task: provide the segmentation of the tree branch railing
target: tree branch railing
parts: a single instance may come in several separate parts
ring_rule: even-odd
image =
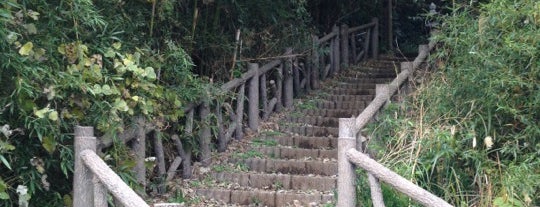
[[[378,163],[362,152],[356,150],[358,143],[363,141],[358,136],[360,131],[370,122],[377,113],[408,79],[409,82],[414,72],[427,58],[430,52],[435,47],[435,43],[432,39],[428,45],[420,45],[418,55],[413,62],[401,62],[401,72],[390,84],[377,84],[376,95],[374,99],[363,111],[360,115],[355,118],[340,118],[339,125],[338,152],[338,201],[337,206],[348,207],[355,206],[356,191],[355,180],[356,175],[354,169],[355,166],[360,167],[368,172],[368,176],[372,176],[376,179],[369,179],[371,186],[376,185],[377,179],[381,180],[387,183],[406,195],[425,206],[442,207],[452,206],[450,204],[393,172],[389,169]],[[372,191],[372,197],[374,206],[384,206],[381,196]]]
[[[185,116],[178,124],[183,125],[181,133],[170,135],[171,144],[163,143],[158,135],[156,127],[142,118],[138,118],[133,126],[125,126],[124,133],[114,134],[105,134],[97,139],[93,137],[93,133],[82,132],[85,127],[76,128],[76,146],[83,140],[93,140],[89,145],[77,150],[75,155],[76,163],[74,190],[86,185],[84,190],[74,191],[74,200],[77,204],[96,200],[95,207],[105,198],[103,189],[108,189],[124,206],[139,206],[128,202],[142,202],[140,198],[134,198],[136,194],[124,183],[120,183],[117,176],[110,170],[104,170],[104,163],[95,156],[96,148],[98,153],[112,145],[114,139],[123,143],[132,143],[136,163],[135,176],[144,189],[146,184],[146,169],[144,168],[145,142],[147,134],[154,134],[154,144],[159,176],[163,176],[163,182],[172,179],[181,165],[183,178],[190,178],[192,174],[193,149],[191,145],[182,141],[187,139],[198,139],[200,154],[197,158],[204,167],[211,163],[212,146],[217,146],[218,153],[225,151],[229,142],[234,139],[241,140],[244,136],[245,131],[257,131],[261,120],[267,120],[272,114],[293,106],[293,99],[314,89],[319,89],[321,81],[338,73],[349,64],[353,64],[370,56],[378,57],[378,22],[375,18],[371,23],[357,27],[349,28],[345,25],[334,28],[332,32],[320,38],[314,36],[311,52],[306,55],[293,55],[293,48],[287,48],[284,54],[277,59],[263,63],[248,62],[247,71],[239,77],[221,85],[221,93],[230,95],[221,100],[208,98],[189,104],[184,108]],[[167,160],[173,160],[167,169],[165,165],[163,146],[175,146],[177,155]],[[213,136],[218,143],[212,143]],[[82,204],[79,206],[95,206]],[[121,193],[117,193],[119,188]]]
[[[75,131],[74,145],[75,151],[75,159],[73,191],[74,196],[73,202],[73,206],[82,207],[108,207],[107,196],[107,192],[113,195],[119,205],[126,206],[149,207],[149,205],[134,191],[96,154],[97,140],[94,136],[93,127],[86,127],[76,126]],[[163,203],[161,204],[155,204],[152,206],[179,206],[181,205],[169,203],[167,204]]]

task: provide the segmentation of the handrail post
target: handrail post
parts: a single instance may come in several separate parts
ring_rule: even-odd
[[[342,64],[345,68],[348,67],[349,63],[349,42],[348,44],[349,37],[348,39],[349,35],[348,29],[349,29],[348,25],[344,24],[341,27],[341,59],[343,64]]]
[[[285,108],[289,108],[293,106],[293,96],[294,92],[293,89],[294,85],[293,80],[293,71],[292,58],[287,58],[284,63],[283,74],[284,78],[283,91],[284,89],[283,96],[283,103]],[[292,48],[287,48],[287,50],[286,54],[288,54],[292,53]]]
[[[346,152],[350,149],[355,149],[356,143],[356,132],[355,128],[356,118],[339,118],[339,127],[338,150],[338,178],[337,185],[338,195],[337,206],[344,207],[354,207],[356,199],[356,184],[355,180],[356,180],[355,172],[353,164],[347,159]]]
[[[200,119],[202,123],[202,126],[199,132],[200,145],[201,155],[201,162],[202,166],[206,167],[210,165],[211,163],[211,140],[210,117],[210,108],[209,104],[210,104],[208,100],[204,100],[202,104],[200,105],[199,110]]]
[[[332,75],[339,73],[340,71],[340,63],[341,65],[340,56],[340,36],[339,34],[340,30],[338,26],[336,25],[334,25],[333,29],[333,33],[335,33],[335,38],[334,36],[333,42],[334,42],[332,50],[333,62],[333,68],[330,74],[328,74],[332,77],[334,76]]]
[[[373,59],[378,59],[378,55],[379,39],[379,21],[376,17],[372,19],[372,21],[374,24],[375,25],[373,29],[372,28],[371,40],[372,44],[370,45],[372,46],[371,51]]]
[[[312,60],[311,58],[312,64],[312,82],[311,80],[312,85],[312,89],[318,89],[319,87],[319,82],[320,76],[319,78],[320,64],[320,59],[318,50],[319,48],[318,38],[316,35],[312,35],[312,39],[313,43],[312,48]]]
[[[92,173],[85,167],[81,158],[81,152],[85,150],[89,150],[96,151],[96,146],[97,142],[94,134],[93,127],[76,126],[74,130],[75,131],[74,146],[75,155],[73,189],[73,206],[82,207],[94,207],[94,186],[92,181],[93,177]]]
[[[248,71],[255,71],[255,75],[249,80],[248,89],[248,125],[251,130],[256,131],[258,130],[259,114],[259,76],[258,72],[259,66],[257,63],[248,63]]]

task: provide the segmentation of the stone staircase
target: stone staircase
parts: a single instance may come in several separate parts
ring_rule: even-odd
[[[278,121],[279,131],[263,132],[257,137],[252,139],[250,146],[237,156],[233,156],[227,161],[234,166],[238,166],[236,170],[223,170],[209,173],[207,179],[212,179],[215,184],[213,188],[198,188],[195,193],[205,199],[213,199],[232,206],[334,206],[337,177],[337,151],[338,119],[356,116],[367,106],[374,97],[376,84],[390,82],[399,72],[400,59],[382,57],[378,60],[366,62],[360,65],[351,67],[337,77],[324,82],[321,90],[313,91],[301,100],[295,100],[294,110],[288,112]]]

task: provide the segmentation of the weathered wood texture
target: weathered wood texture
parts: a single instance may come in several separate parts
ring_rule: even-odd
[[[339,127],[338,150],[338,178],[337,185],[339,194],[337,202],[337,206],[356,206],[356,190],[355,192],[356,184],[356,175],[354,170],[354,166],[350,163],[346,156],[345,152],[349,149],[354,149],[356,146],[356,141],[355,118],[339,118]]]
[[[137,117],[135,122],[137,130],[136,138],[132,142],[132,149],[135,156],[135,165],[133,169],[134,170],[136,179],[139,184],[145,189],[146,185],[146,172],[145,161],[146,139],[146,132],[144,128],[145,119],[141,117]]]
[[[82,151],[87,150],[96,150],[96,144],[97,142],[94,136],[93,128],[89,127],[77,126],[75,129],[75,133],[74,148],[75,154],[74,171],[73,192],[74,196],[73,201],[73,205],[79,207],[93,207],[94,192],[92,182],[93,175],[83,164],[83,162],[80,156]]]
[[[248,125],[251,130],[256,131],[258,130],[259,118],[259,73],[259,68],[258,64],[254,63],[248,63],[248,71],[254,71],[253,74],[256,74],[249,79],[248,96]]]
[[[166,170],[165,156],[164,153],[162,137],[161,138],[160,132],[156,131],[154,131],[153,137],[154,149],[158,170],[158,175],[159,181],[158,185],[159,185],[157,189],[159,194],[163,194],[166,190],[165,181],[167,171]]]
[[[208,101],[203,101],[203,103],[200,107],[199,109],[199,113],[201,118],[201,123],[200,121],[201,128],[199,136],[200,140],[201,153],[201,157],[200,159],[202,166],[209,166],[211,162],[211,151],[210,147],[211,141],[210,117],[210,110]]]
[[[346,153],[347,158],[357,166],[361,167],[381,180],[395,188],[399,191],[407,195],[415,200],[425,206],[434,207],[451,207],[451,205],[445,201],[438,197],[423,189],[411,182],[395,173],[389,169],[383,166],[363,153],[359,152],[355,149],[349,149]]]
[[[212,135],[218,139],[218,151],[224,151],[230,138],[242,139],[245,125],[257,132],[260,119],[267,119],[273,112],[282,111],[284,107],[289,108],[293,106],[293,99],[312,89],[319,89],[321,80],[341,71],[342,67],[351,63],[350,53],[361,47],[360,44],[371,40],[355,41],[353,35],[378,26],[373,22],[359,27],[349,28],[343,26],[341,32],[339,27],[335,26],[333,32],[321,38],[313,36],[313,49],[306,58],[304,54],[293,55],[293,49],[288,47],[284,55],[265,63],[259,67],[258,63],[249,63],[247,72],[220,86],[223,92],[235,94],[235,98],[230,98],[228,102],[218,103],[214,100],[203,99],[196,102],[187,104],[182,110],[186,113],[184,131],[181,136],[175,135],[170,136],[178,154],[167,171],[163,150],[164,144],[158,135],[154,136],[153,143],[158,165],[158,173],[166,180],[171,180],[181,163],[182,167],[182,178],[190,178],[192,171],[191,165],[192,153],[191,145],[183,144],[182,141],[190,139],[199,139],[200,147],[200,160],[203,166],[208,166],[211,162],[211,145]],[[146,183],[146,169],[144,165],[146,144],[146,135],[157,128],[141,118],[135,120],[134,126],[126,126],[124,132],[116,134],[106,134],[96,140],[99,151],[112,145],[115,139],[125,144],[131,142],[136,161],[134,169],[137,181],[144,187]],[[79,186],[89,186],[92,181],[85,168],[75,168],[74,185]],[[96,190],[94,194],[85,192],[88,197],[79,197],[73,200],[82,206],[90,200],[101,197],[105,198],[105,190]],[[216,118],[217,129],[213,135],[209,127],[212,115]],[[199,123],[198,131],[194,131],[193,123],[196,119]],[[76,166],[81,166],[80,156],[76,153]],[[78,137],[86,137],[84,132]],[[94,179],[96,187],[99,183]],[[80,148],[79,153],[86,148]],[[82,194],[76,190],[75,194]],[[94,207],[101,204],[94,203]],[[248,106],[244,106],[247,102]]]
[[[293,71],[292,58],[287,58],[285,61],[284,65],[283,76],[284,76],[283,91],[284,96],[283,97],[283,103],[286,108],[288,108],[292,107],[293,103],[293,99],[294,91],[293,86],[294,88],[293,79]],[[292,51],[292,48],[287,48],[287,51]]]
[[[123,181],[113,170],[109,168],[105,162],[91,150],[87,149],[80,153],[80,157],[87,168],[95,175],[96,175],[108,190],[122,205],[127,206],[136,206],[141,207],[150,206],[140,197],[126,184]],[[74,204],[75,207],[80,205]]]
[[[343,147],[338,148],[338,163],[340,163],[338,182],[338,206],[350,207],[355,206],[354,201],[350,201],[348,197],[356,195],[355,188],[349,186],[350,184],[342,179],[347,179],[353,175],[347,168],[340,166],[348,166],[345,163],[353,162],[358,166],[368,171],[371,191],[380,191],[380,187],[377,180],[373,176],[388,183],[400,191],[426,206],[451,206],[450,204],[401,177],[395,173],[379,164],[368,156],[345,144],[350,139],[357,139],[356,136],[387,102],[393,94],[395,94],[400,87],[408,78],[410,81],[415,69],[419,67],[421,63],[425,61],[430,51],[435,45],[432,40],[429,45],[420,45],[418,55],[413,62],[405,62],[401,64],[401,71],[391,83],[387,84],[377,84],[375,98],[356,118],[348,119],[340,119],[339,134],[338,145]],[[384,206],[380,192],[372,192],[372,197],[374,202],[374,206]],[[376,52],[372,49],[372,55],[376,57]],[[373,19],[373,23],[377,25],[377,19]],[[349,32],[355,29],[351,28]],[[368,46],[363,47],[366,50]],[[345,158],[346,161],[340,160]]]

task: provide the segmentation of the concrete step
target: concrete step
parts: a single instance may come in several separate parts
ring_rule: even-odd
[[[339,128],[335,127],[327,127],[311,126],[307,126],[306,127],[304,123],[290,123],[290,125],[285,126],[281,126],[281,131],[301,136],[307,136],[324,137],[329,136],[334,137],[338,137]]]
[[[323,90],[321,90],[325,93],[333,94],[348,95],[375,95],[375,88],[345,88],[338,87],[334,88],[327,88]]]
[[[330,93],[321,93],[319,96],[320,98],[331,101],[340,101],[338,102],[347,101],[370,101],[374,99],[375,95],[345,95]]]
[[[296,136],[278,136],[274,137],[266,137],[262,139],[271,140],[282,146],[289,146],[308,149],[337,149],[337,137],[316,137]]]
[[[284,159],[308,159],[312,158],[321,159],[337,159],[337,149],[309,149],[281,146],[274,147],[254,147],[250,149],[257,152],[262,154],[271,158]]]
[[[351,118],[352,116],[356,116],[360,114],[361,113],[363,109],[302,109],[304,110],[300,110],[296,113],[292,113],[291,116],[297,116],[297,114],[300,114],[304,116],[321,116],[325,117],[346,118]]]
[[[288,122],[297,123],[302,123],[308,125],[324,127],[338,127],[339,125],[339,118],[332,117],[314,116],[310,116],[306,115],[306,116],[297,117],[291,116],[285,118],[284,120]]]
[[[353,109],[362,110],[371,102],[369,101],[336,101],[324,100],[320,100],[316,102],[315,103],[315,107],[319,109]]]
[[[365,78],[347,77],[343,77],[336,80],[334,81],[336,82],[347,83],[351,83],[355,84],[360,83],[365,83],[380,84],[384,84],[389,83],[395,78]]]
[[[317,161],[293,160],[273,159],[251,158],[246,159],[230,159],[229,162],[231,163],[244,165],[250,171],[269,173],[296,174],[294,175],[307,175],[309,174],[325,176],[332,176],[337,175],[337,161]]]
[[[223,189],[215,188],[210,189],[206,188],[196,189],[197,195],[210,199],[216,199],[228,204],[256,206],[281,207],[286,206],[321,206],[328,203],[332,203],[334,200],[334,196],[333,192],[327,192],[309,191],[305,192],[262,190],[258,189],[242,190]]]
[[[337,178],[328,176],[313,176],[315,175],[308,176],[284,174],[270,174],[250,172],[221,172],[219,173],[214,173],[210,176],[219,183],[235,183],[242,187],[247,187],[268,190],[304,190],[327,191],[332,191],[337,187],[336,184]]]

